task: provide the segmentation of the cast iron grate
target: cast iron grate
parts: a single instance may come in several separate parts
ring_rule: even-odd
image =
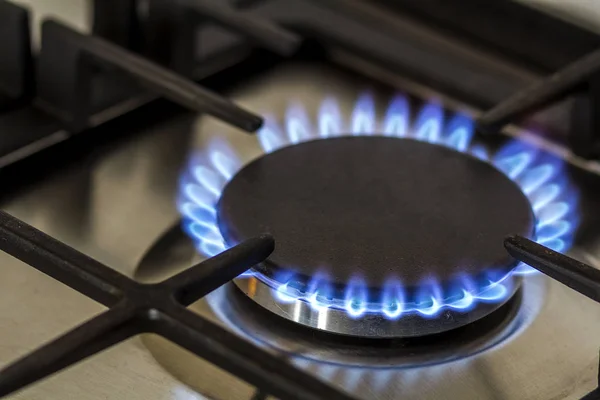
[[[0,396],[5,396],[79,361],[140,333],[154,333],[164,337],[255,386],[261,391],[286,399],[351,399],[349,397],[269,352],[249,343],[225,329],[190,311],[186,307],[268,257],[274,247],[273,238],[267,235],[252,238],[229,250],[190,268],[158,284],[144,284],[138,283],[4,212],[0,212],[0,249],[104,305],[109,309],[8,366],[0,372]]]
[[[257,399],[268,393],[287,399],[345,399],[349,397],[265,350],[258,348],[217,325],[184,308],[268,257],[275,244],[270,236],[256,237],[158,284],[140,284],[30,226],[8,214],[0,212],[0,249],[108,307],[107,311],[79,326],[0,371],[0,396],[5,396],[132,336],[145,332],[159,334],[257,387]],[[67,45],[65,52],[43,54],[45,62],[65,68],[64,54],[69,53],[67,81],[42,79],[52,68],[39,68],[39,83],[57,82],[61,115],[75,128],[87,128],[90,87],[88,81],[96,69],[116,69],[157,92],[191,108],[212,112],[221,118],[252,132],[262,123],[260,118],[237,107],[170,72],[107,41],[75,32],[55,21],[44,24],[46,44]],[[598,141],[594,134],[598,118],[590,111],[597,108],[597,78],[600,67],[600,49],[582,58],[546,79],[499,104],[479,118],[479,130],[496,132],[505,124],[543,105],[573,93],[579,95],[572,120],[584,127],[574,130],[576,149],[596,149]],[[523,238],[515,237],[506,240],[505,245],[512,256],[536,268],[596,301],[600,301],[600,271]],[[263,22],[247,19],[229,11],[205,6],[203,1],[181,2],[193,15],[186,21],[185,26],[197,24],[199,19],[209,19],[229,28],[278,53],[289,54],[298,43],[298,37]],[[19,83],[10,93],[10,99],[27,97],[32,89],[25,84],[32,81],[32,68],[28,45],[27,14],[1,0],[2,11],[11,12],[7,24],[16,34],[15,46],[7,41],[0,53],[14,55],[7,60],[15,63],[13,83]],[[328,0],[323,5],[392,33],[397,29],[371,12],[371,5]],[[111,40],[130,48],[138,35],[126,29]],[[132,18],[133,1],[128,1],[119,12],[125,28]],[[54,87],[42,87],[38,94],[53,94]],[[600,389],[595,389],[586,399],[599,398]]]

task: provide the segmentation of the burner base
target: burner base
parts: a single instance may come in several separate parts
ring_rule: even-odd
[[[402,337],[363,337],[335,334],[322,330],[311,328],[288,319],[284,319],[252,301],[233,283],[219,289],[206,299],[217,316],[240,334],[256,343],[271,346],[285,353],[295,355],[306,360],[314,360],[348,366],[371,367],[419,367],[444,363],[464,358],[486,350],[502,342],[527,325],[528,312],[522,312],[521,304],[528,298],[541,296],[540,291],[525,284],[528,290],[526,294],[520,289],[507,301],[496,310],[476,321],[449,331],[424,336]]]
[[[432,335],[453,330],[474,322],[498,310],[507,301],[491,303],[478,303],[468,311],[459,311],[451,309],[442,310],[434,317],[427,317],[414,313],[402,315],[396,319],[389,319],[379,313],[375,314],[366,313],[359,317],[353,317],[344,310],[329,308],[317,309],[299,299],[285,304],[275,298],[273,289],[256,277],[234,279],[235,285],[248,297],[264,308],[281,317],[302,325],[334,334],[368,338],[406,338]],[[517,276],[507,277],[502,283],[508,291],[507,300],[513,297],[521,283],[521,278]]]

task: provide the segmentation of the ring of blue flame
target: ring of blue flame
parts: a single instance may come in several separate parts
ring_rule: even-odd
[[[442,106],[434,102],[422,106],[411,124],[411,112],[408,100],[400,95],[392,99],[383,118],[377,118],[373,96],[364,93],[358,100],[348,121],[344,119],[335,98],[327,98],[322,103],[314,124],[301,104],[292,104],[286,112],[284,129],[280,128],[274,118],[267,117],[258,137],[261,146],[267,154],[283,147],[310,140],[330,138],[343,135],[372,135],[376,132],[388,137],[410,138],[448,147],[473,156],[490,163],[519,185],[531,204],[536,220],[535,241],[556,251],[566,251],[569,247],[577,224],[576,205],[576,194],[567,179],[562,161],[520,141],[514,140],[493,154],[483,145],[473,139],[473,124],[470,118],[461,114],[452,115],[446,123]],[[414,312],[430,319],[446,309],[467,311],[479,303],[495,303],[503,301],[514,292],[512,275],[526,275],[537,271],[520,263],[510,273],[481,282],[468,277],[462,277],[457,287],[444,289],[434,280],[425,281],[419,294],[408,298],[401,282],[391,277],[375,301],[360,278],[348,282],[343,298],[332,298],[330,284],[325,276],[317,275],[301,290],[294,288],[292,276],[270,278],[254,271],[247,272],[243,277],[255,277],[271,287],[275,298],[281,303],[305,302],[317,311],[329,309],[343,310],[351,317],[356,318],[368,314],[378,314],[392,320]],[[216,205],[226,184],[243,165],[228,143],[216,140],[211,142],[205,151],[193,157],[181,180],[178,207],[182,215],[184,229],[193,240],[199,252],[209,258],[229,248],[218,227]]]

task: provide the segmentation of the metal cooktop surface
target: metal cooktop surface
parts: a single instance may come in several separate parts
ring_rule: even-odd
[[[525,279],[522,302],[513,322],[469,351],[459,347],[449,362],[437,362],[433,356],[425,366],[398,366],[392,361],[346,348],[342,354],[333,346],[300,341],[296,343],[253,321],[252,315],[240,315],[228,297],[226,286],[190,308],[230,327],[227,319],[239,322],[235,331],[266,346],[272,342],[297,353],[294,362],[362,398],[444,398],[450,393],[456,398],[578,399],[596,386],[600,329],[597,303],[539,274]],[[140,281],[153,281],[189,266],[196,255],[183,234],[164,235],[175,228],[179,217],[175,202],[180,174],[189,156],[217,135],[230,143],[246,161],[261,153],[256,136],[245,135],[213,119],[182,112],[160,122],[128,127],[134,134],[114,144],[89,150],[82,161],[72,163],[1,201],[3,209],[72,246]],[[22,399],[87,399],[110,398],[187,400],[200,398],[252,399],[255,389],[163,339],[148,335],[133,338],[13,396]],[[3,333],[0,360],[11,360],[102,311],[103,307],[0,252],[4,272],[0,285],[0,323]],[[383,103],[392,92],[357,75],[328,65],[296,62],[272,69],[227,94],[240,104],[265,114],[282,115],[290,100],[302,102],[312,114],[325,96],[335,96],[343,113],[350,111],[358,95],[367,89],[374,93],[376,104]],[[581,230],[570,254],[600,268],[600,251],[597,234],[590,229],[599,217],[586,213],[599,196],[587,190],[581,194]],[[592,188],[600,179],[596,173],[573,166],[569,168],[574,181]],[[217,317],[208,303],[219,304]],[[314,357],[332,362],[313,361]],[[150,248],[151,256],[144,258]]]
[[[271,294],[260,300],[267,311],[246,296],[257,298],[256,281],[236,279],[189,306],[190,310],[359,399],[580,399],[599,386],[600,304],[540,273],[522,277],[522,286],[492,312],[465,327],[445,332],[443,338],[387,338],[378,342],[333,335],[298,324],[291,307],[282,307]],[[162,101],[145,108],[146,114],[106,122],[99,132],[109,137],[102,140],[97,132],[86,132],[51,152],[20,165],[25,178],[4,175],[11,189],[0,194],[0,209],[141,283],[159,282],[203,259],[182,227],[178,206],[183,174],[192,159],[219,139],[233,149],[245,164],[261,155],[261,136],[247,134],[210,116],[184,111]],[[247,52],[241,51],[224,64],[240,62],[234,72],[227,70],[215,79],[219,94],[269,120],[272,118],[283,121],[291,103],[302,107],[313,121],[325,99],[334,99],[343,118],[351,116],[359,98],[367,92],[373,96],[374,114],[386,114],[390,99],[402,89],[413,103],[439,101],[448,112],[463,112],[476,117],[482,111],[569,61],[586,46],[562,46],[561,51],[543,46],[544,42],[527,42],[515,47],[517,56],[529,61],[519,65],[491,51],[444,39],[443,32],[418,25],[421,4],[405,2],[411,17],[393,20],[406,35],[395,35],[394,23],[373,31],[375,40],[361,44],[363,53],[373,50],[376,59],[385,51],[408,70],[432,78],[419,83],[393,68],[393,72],[355,55],[352,47],[337,46],[336,40],[355,42],[367,28],[344,20],[334,2],[240,2],[250,9],[250,14],[283,21],[310,20],[309,27],[326,33],[330,17],[338,29],[330,39],[326,61],[321,60],[321,47],[309,39],[303,52],[290,61],[242,60]],[[10,399],[240,400],[271,398],[253,386],[153,333],[135,336],[9,396]],[[106,308],[3,252],[0,252],[0,365],[4,366],[106,310]],[[600,269],[600,163],[578,157],[593,150],[580,147],[572,150],[545,139],[543,127],[534,133],[508,126],[501,135],[476,135],[491,150],[514,140],[533,146],[551,163],[565,163],[565,175],[578,192],[577,230],[567,255]],[[22,0],[13,2],[34,7],[31,26],[34,48],[40,48],[40,20],[51,14],[85,32],[89,31],[87,0]],[[585,2],[520,1],[596,31],[600,30],[594,7]],[[528,126],[550,126],[567,137],[565,117],[570,115],[571,98],[527,121]],[[208,58],[220,46],[226,47],[240,39],[211,29],[200,32],[210,40],[200,41],[199,55]],[[550,56],[538,61],[533,54],[519,54],[528,43],[542,43],[541,54]],[[20,123],[36,122],[17,118],[4,127],[10,132],[22,133]],[[366,20],[389,22],[386,12],[364,16]],[[198,78],[214,74],[211,65],[199,65]],[[23,157],[30,149],[0,161],[3,166]],[[585,109],[586,100],[579,95],[572,110]],[[66,139],[68,128],[58,128],[58,142]],[[505,40],[519,42],[521,29]],[[48,31],[55,34],[60,24],[50,23]],[[363,6],[348,7],[349,18]],[[580,118],[587,133],[591,119]],[[320,329],[320,320],[305,324]],[[54,130],[54,120],[42,129]],[[111,120],[108,112],[99,121]]]

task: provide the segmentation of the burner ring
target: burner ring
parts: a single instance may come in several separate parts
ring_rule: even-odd
[[[517,285],[508,275],[515,263],[502,247],[504,237],[512,232],[531,237],[534,227],[533,213],[527,199],[516,184],[488,163],[442,146],[412,140],[382,137],[342,137],[303,143],[281,149],[257,159],[238,172],[224,188],[217,207],[219,228],[229,246],[261,232],[269,232],[277,238],[276,250],[266,262],[257,268],[254,300],[277,313],[318,328],[324,325],[321,309],[326,307],[335,320],[330,331],[356,335],[356,329],[344,325],[359,324],[356,320],[368,320],[375,330],[383,326],[381,335],[425,335],[463,325],[492,311],[514,293]],[[293,303],[295,310],[291,313],[281,307],[282,303]],[[429,318],[442,318],[435,323],[424,323]],[[388,320],[405,319],[404,323],[382,322]],[[378,332],[365,332],[360,334],[379,336]]]
[[[276,120],[268,119],[258,135],[259,142],[267,154],[263,159],[278,153],[287,147],[298,148],[318,139],[328,142],[332,139],[344,138],[344,127],[351,127],[352,136],[373,140],[381,136],[372,133],[379,130],[384,139],[395,139],[398,143],[416,141],[434,145],[429,148],[445,147],[451,152],[466,155],[462,160],[478,159],[499,171],[519,188],[528,201],[528,211],[535,213],[535,241],[558,252],[569,248],[577,223],[577,193],[570,184],[562,161],[519,140],[495,143],[486,145],[472,137],[472,123],[468,117],[458,114],[446,119],[439,105],[432,103],[423,105],[412,123],[408,100],[399,95],[392,99],[383,119],[378,121],[372,97],[366,95],[359,98],[349,121],[343,117],[335,100],[326,98],[321,105],[314,125],[301,105],[288,107],[283,128]],[[183,228],[194,241],[198,252],[206,256],[213,256],[223,251],[236,242],[225,234],[220,214],[224,190],[248,165],[229,144],[219,139],[210,140],[207,148],[193,155],[181,178],[178,207],[183,216]],[[346,285],[358,289],[358,303],[367,306],[355,308],[352,300],[342,305],[349,314],[374,313],[384,314],[393,319],[398,317],[396,304],[408,305],[402,317],[413,311],[432,318],[445,309],[469,310],[489,302],[509,302],[507,290],[490,296],[487,290],[499,287],[497,283],[521,275],[536,274],[535,270],[521,263],[515,266],[501,263],[498,274],[485,281],[474,281],[474,276],[467,276],[462,292],[454,290],[437,297],[430,296],[428,301],[400,296],[397,302],[372,303],[373,296],[361,297],[363,286]],[[289,267],[287,261],[273,263],[274,258],[256,271],[250,271],[243,276],[254,276],[277,288],[272,295],[284,302],[288,301],[288,289],[292,289],[292,297],[308,302],[315,308],[325,307],[339,308],[339,293],[323,297],[320,290],[311,292],[311,285],[296,285],[301,279],[275,280],[263,272],[285,271]],[[485,262],[472,264],[473,268],[466,272],[491,271]],[[332,289],[344,288],[345,279],[335,280],[342,285],[333,285]],[[409,282],[401,282],[400,292],[408,287]],[[512,227],[509,234],[518,233],[519,229]],[[489,241],[496,246],[504,240]],[[282,241],[279,237],[277,247],[281,249]],[[376,283],[367,289],[378,289]],[[264,226],[262,232],[269,231],[268,226]],[[505,203],[498,210],[505,211]],[[439,176],[435,170],[432,176]],[[240,292],[242,299],[247,298]]]
[[[502,307],[505,302],[513,297],[521,285],[522,278],[518,276],[512,276],[503,280],[502,285],[507,290],[506,301],[482,303],[467,312],[462,312],[450,309],[446,309],[434,318],[428,318],[416,313],[405,315],[397,319],[390,319],[379,313],[366,313],[358,317],[353,317],[344,310],[330,307],[318,309],[301,300],[283,303],[273,295],[274,289],[256,277],[238,279],[234,280],[235,285],[247,296],[261,306],[277,315],[297,323],[331,333],[350,336],[378,339],[391,338],[408,338],[432,335],[455,329],[474,322],[492,313]]]

